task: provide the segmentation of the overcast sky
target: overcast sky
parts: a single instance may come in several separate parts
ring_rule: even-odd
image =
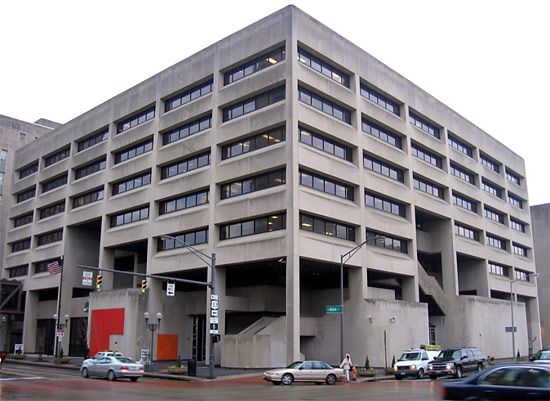
[[[455,1],[435,0],[340,0],[336,1],[296,0],[294,4],[389,66],[446,104],[523,157],[526,162],[531,205],[550,202],[549,158],[550,140],[550,21],[550,0],[465,0]],[[32,122],[41,117],[64,123],[160,71],[232,33],[289,4],[287,0],[255,1],[87,0],[69,1],[16,0],[0,2],[0,114]]]

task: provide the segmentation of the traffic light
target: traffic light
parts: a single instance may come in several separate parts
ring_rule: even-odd
[[[141,293],[145,293],[147,289],[147,279],[142,279],[141,282]]]
[[[96,289],[99,290],[102,288],[102,275],[100,274],[99,273],[96,277]]]

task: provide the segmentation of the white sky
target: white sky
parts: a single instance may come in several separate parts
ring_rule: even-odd
[[[530,201],[531,205],[550,202],[550,182],[547,178],[550,163],[545,159],[550,148],[550,101],[550,0],[336,0],[295,0],[294,4],[374,56],[446,104],[526,159]],[[140,0],[48,0],[0,0],[0,114],[32,122],[41,117],[64,123],[147,78],[230,34],[287,5],[288,1],[234,0],[230,1]]]

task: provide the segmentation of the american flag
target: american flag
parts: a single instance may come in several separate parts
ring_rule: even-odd
[[[48,271],[51,275],[53,275],[61,273],[63,266],[63,260],[61,257],[60,259],[56,259],[56,260],[49,263],[48,263],[47,267]]]

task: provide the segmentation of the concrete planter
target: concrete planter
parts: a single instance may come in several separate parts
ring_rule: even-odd
[[[187,367],[183,366],[177,367],[179,366],[172,366],[167,369],[168,373],[176,375],[185,375],[189,372],[188,371]]]

